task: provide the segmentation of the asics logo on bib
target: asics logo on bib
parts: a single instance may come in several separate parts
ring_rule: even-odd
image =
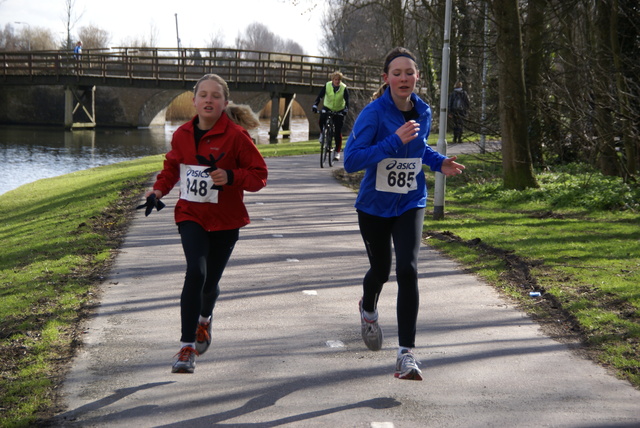
[[[398,170],[412,170],[416,168],[416,163],[414,162],[399,162],[395,160],[391,161],[386,167],[387,170],[397,169]]]
[[[197,170],[188,170],[186,171],[186,175],[187,177],[204,178],[209,177],[209,173],[203,171]]]

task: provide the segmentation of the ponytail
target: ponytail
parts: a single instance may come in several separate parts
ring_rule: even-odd
[[[383,94],[389,85],[386,83],[382,84],[372,96],[370,101],[372,101],[378,98],[383,95]]]
[[[258,127],[260,124],[258,117],[256,115],[248,105],[238,105],[230,101],[225,111],[228,116],[232,121],[241,126],[247,130],[250,130]]]

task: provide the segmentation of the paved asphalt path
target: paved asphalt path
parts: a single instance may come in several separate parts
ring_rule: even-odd
[[[56,417],[58,426],[77,427],[373,427],[640,427],[640,392],[597,365],[574,354],[567,346],[544,336],[538,326],[489,287],[425,245],[421,250],[420,271],[421,306],[416,350],[425,378],[423,382],[397,380],[393,377],[397,342],[395,314],[395,275],[382,292],[379,309],[386,340],[381,352],[368,351],[362,342],[357,305],[367,261],[353,206],[355,194],[332,179],[330,169],[320,169],[317,155],[268,159],[269,182],[266,188],[245,198],[253,222],[244,229],[221,283],[222,293],[214,314],[213,343],[208,352],[197,359],[195,374],[171,374],[170,369],[179,346],[179,298],[184,272],[183,255],[173,217],[177,189],[164,199],[168,207],[147,217],[138,212],[109,278],[103,283],[100,308],[86,326],[85,341],[62,388],[67,408]]]

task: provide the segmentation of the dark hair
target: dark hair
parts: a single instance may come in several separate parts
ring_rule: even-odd
[[[416,63],[417,68],[417,63],[415,55],[407,49],[403,47],[396,47],[389,52],[386,57],[383,69],[383,73],[388,73],[388,69],[391,62],[395,59],[399,57],[406,57],[412,60]]]
[[[399,57],[405,57],[411,59],[415,63],[417,69],[417,63],[415,55],[410,51],[403,47],[397,47],[393,49],[386,55],[383,68],[383,73],[388,75],[389,67],[390,63],[395,59]],[[386,89],[388,85],[385,82],[372,96],[372,100],[379,98],[383,94]]]

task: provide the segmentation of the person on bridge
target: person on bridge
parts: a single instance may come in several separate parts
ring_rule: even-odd
[[[75,47],[74,48],[74,59],[78,61],[81,59],[82,51],[82,41],[78,41]]]
[[[228,84],[216,74],[206,74],[195,84],[193,101],[197,114],[193,119],[179,127],[173,134],[170,151],[166,155],[163,169],[158,175],[151,191],[146,193],[147,199],[154,193],[157,200],[169,193],[176,183],[180,180],[180,194],[175,209],[175,218],[186,260],[186,273],[181,296],[181,348],[172,367],[172,373],[193,373],[195,368],[195,356],[205,354],[211,343],[213,310],[220,293],[219,282],[239,236],[239,229],[250,222],[247,210],[243,202],[243,191],[256,192],[266,186],[268,171],[264,160],[245,128],[256,128],[260,123],[249,107],[230,104]]]
[[[377,305],[383,286],[389,279],[392,261],[392,242],[395,250],[397,285],[397,316],[399,345],[394,376],[400,379],[422,380],[422,373],[413,354],[419,305],[419,295],[417,266],[427,197],[427,190],[423,164],[448,176],[462,173],[464,166],[456,162],[456,157],[449,158],[434,151],[427,143],[432,119],[430,107],[414,93],[419,74],[415,56],[405,48],[398,47],[389,52],[384,62],[383,73],[384,84],[374,96],[374,100],[363,109],[355,123],[345,148],[344,169],[350,173],[365,169],[355,205],[361,234],[367,251],[370,267],[363,280],[363,294],[359,304],[362,337],[366,346],[375,351],[382,349],[383,332],[378,323]]]
[[[331,75],[331,78],[321,90],[312,107],[314,113],[318,113],[318,106],[321,100],[323,100],[323,108],[320,115],[319,124],[321,133],[327,120],[327,115],[331,112],[341,113],[334,116],[336,146],[334,159],[339,160],[342,147],[342,130],[344,119],[348,111],[349,105],[349,91],[343,81],[344,76],[341,72],[337,71]]]

